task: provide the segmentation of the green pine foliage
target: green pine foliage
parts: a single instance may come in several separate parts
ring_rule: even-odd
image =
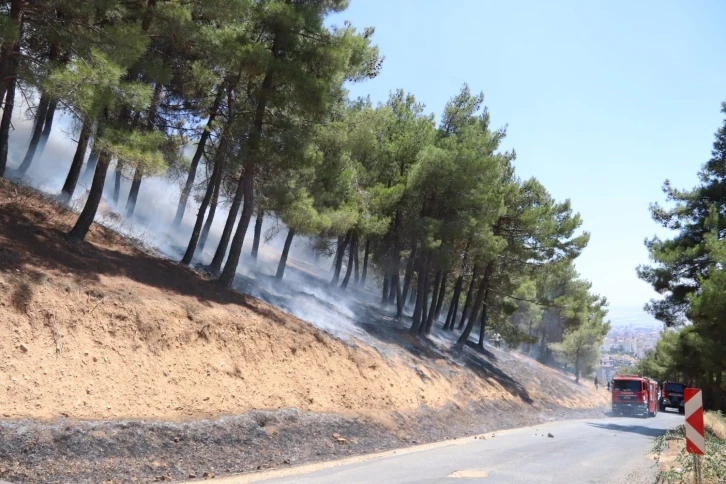
[[[711,408],[726,410],[724,373],[726,368],[726,213],[726,120],[716,133],[711,158],[702,168],[699,174],[700,183],[691,190],[677,190],[667,180],[663,188],[670,208],[654,204],[651,208],[653,219],[677,233],[672,238],[664,240],[656,237],[645,242],[653,265],[638,267],[639,276],[652,285],[663,297],[653,301],[646,308],[668,327],[657,346],[640,365],[641,370],[663,379],[675,379],[704,388],[705,405]],[[721,110],[726,115],[726,102]]]

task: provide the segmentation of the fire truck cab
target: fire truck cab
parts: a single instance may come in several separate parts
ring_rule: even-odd
[[[663,384],[659,406],[661,411],[665,412],[667,408],[675,408],[679,410],[679,413],[684,413],[684,392],[686,385],[682,383],[666,381]]]
[[[612,410],[615,415],[637,415],[645,417],[656,417],[658,410],[658,385],[656,381],[635,375],[618,375],[613,379],[612,394]]]

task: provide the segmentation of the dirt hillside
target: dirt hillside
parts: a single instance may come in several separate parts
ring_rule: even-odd
[[[82,418],[150,417],[172,419],[240,413],[252,409],[275,409],[291,407],[318,412],[413,410],[424,404],[433,409],[452,402],[463,405],[472,400],[491,399],[522,401],[521,395],[496,378],[480,378],[472,371],[448,361],[425,362],[406,351],[385,360],[376,350],[361,344],[352,347],[258,300],[222,288],[178,264],[145,254],[115,233],[95,225],[84,247],[68,247],[63,236],[75,217],[32,191],[2,182],[0,189],[0,323],[0,376],[7,386],[0,396],[0,407],[3,417],[53,418],[61,415]],[[576,387],[558,372],[526,360],[524,378],[540,379],[541,384],[526,387],[530,399],[556,398],[558,404],[573,407],[591,407],[603,404],[604,394],[595,395],[586,387]]]

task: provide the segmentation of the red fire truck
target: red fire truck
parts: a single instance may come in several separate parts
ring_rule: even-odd
[[[664,381],[660,401],[660,411],[665,412],[667,408],[677,408],[680,413],[684,413],[684,392],[686,384],[668,381]]]
[[[656,381],[635,375],[618,375],[613,379],[612,394],[612,410],[615,415],[639,415],[645,417],[655,417],[658,411],[658,385]]]

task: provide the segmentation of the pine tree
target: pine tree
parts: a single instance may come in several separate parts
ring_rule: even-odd
[[[144,163],[152,165],[162,163],[159,148],[161,141],[158,136],[128,130],[114,122],[114,110],[121,106],[131,106],[137,109],[144,109],[150,103],[151,93],[147,86],[133,82],[124,82],[125,73],[123,68],[102,52],[94,51],[89,59],[71,61],[68,66],[55,71],[49,76],[48,87],[57,96],[62,96],[68,104],[89,120],[98,115],[97,141],[100,153],[89,196],[83,210],[74,227],[68,235],[69,240],[76,242],[83,241],[95,216],[105,181],[105,172],[112,157],[131,162]]]
[[[555,351],[562,354],[567,362],[574,365],[575,381],[579,382],[580,375],[582,370],[591,370],[599,355],[598,350],[603,338],[610,329],[609,323],[603,322],[604,310],[596,307],[587,315],[588,319],[575,329],[567,332],[561,343],[554,343],[550,345]]]
[[[314,117],[319,113],[324,113],[332,86],[348,78],[370,76],[367,67],[377,68],[377,51],[368,47],[368,35],[359,35],[350,27],[340,30],[328,30],[323,23],[326,15],[344,8],[345,1],[314,1],[298,4],[269,2],[260,13],[259,25],[266,40],[264,47],[264,74],[259,77],[257,91],[255,97],[256,105],[246,144],[246,154],[239,183],[244,189],[244,204],[239,223],[231,244],[229,256],[219,279],[223,285],[231,286],[238,264],[244,239],[254,207],[254,191],[257,166],[260,161],[260,147],[264,133],[263,128],[268,107],[274,107],[281,112],[298,112],[300,118]],[[283,89],[286,96],[281,96]]]
[[[673,188],[669,181],[665,182],[663,189],[668,201],[675,205],[671,208],[665,208],[657,204],[650,206],[653,219],[664,227],[679,232],[673,239],[663,240],[656,237],[645,242],[654,266],[639,266],[638,271],[639,277],[649,283],[664,297],[650,302],[646,309],[667,325],[676,326],[684,323],[689,305],[689,296],[698,292],[701,278],[706,277],[713,260],[705,240],[709,230],[706,222],[712,206],[720,210],[726,206],[726,119],[716,134],[711,158],[699,173],[700,184],[691,190],[684,191]],[[715,222],[720,233],[726,230],[726,217],[722,216]],[[720,109],[726,115],[726,102]]]

